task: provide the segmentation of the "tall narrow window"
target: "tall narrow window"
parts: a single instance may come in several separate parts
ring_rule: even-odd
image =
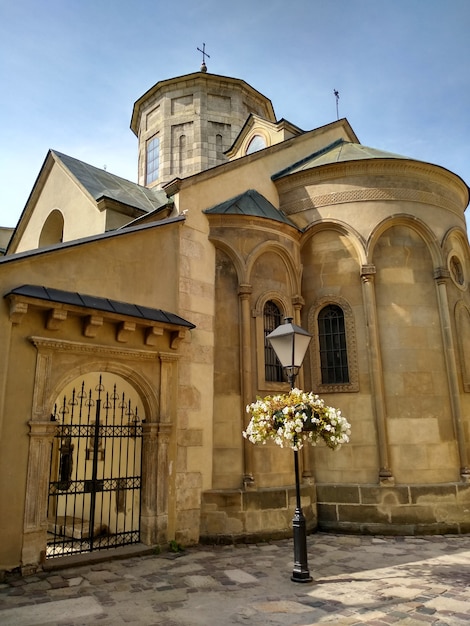
[[[217,161],[219,161],[224,158],[223,157],[223,139],[221,134],[217,134],[216,137],[216,157]]]
[[[149,184],[154,181],[158,179],[159,175],[159,137],[157,136],[148,141],[147,145],[146,162],[146,184]]]
[[[334,384],[349,383],[349,374],[345,327],[344,315],[343,311],[339,306],[333,305],[328,305],[321,310],[318,316],[318,323],[320,354],[321,372],[322,384]]]
[[[275,328],[281,324],[282,320],[282,315],[280,310],[274,302],[268,301],[264,307],[264,344],[265,366],[265,380],[272,382],[283,382],[284,378],[282,366],[275,353],[270,343],[266,338],[268,334],[272,332]]]
[[[183,169],[184,161],[186,150],[186,136],[182,134],[179,138],[178,159],[178,173],[182,175]]]

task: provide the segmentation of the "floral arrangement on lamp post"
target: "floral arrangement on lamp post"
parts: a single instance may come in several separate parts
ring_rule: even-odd
[[[301,583],[307,583],[313,580],[309,573],[306,536],[306,522],[301,505],[298,451],[307,441],[314,445],[321,439],[332,449],[337,449],[341,444],[349,441],[350,425],[338,409],[326,406],[319,396],[296,389],[294,383],[302,364],[312,336],[301,327],[292,323],[293,318],[285,316],[284,321],[266,336],[284,370],[291,389],[290,393],[262,398],[247,406],[247,410],[251,415],[251,419],[243,435],[254,443],[265,443],[269,438],[282,447],[287,446],[293,449],[294,457],[296,500],[296,506],[292,522],[294,545],[294,565],[291,581]]]
[[[300,450],[306,442],[314,446],[319,441],[323,441],[329,448],[338,450],[342,444],[349,442],[350,425],[339,409],[327,406],[321,398],[312,392],[305,392],[293,387],[289,393],[281,394],[259,398],[245,408],[251,416],[251,420],[242,435],[254,444],[260,443],[265,444],[270,439],[282,448],[288,447],[296,451]]]

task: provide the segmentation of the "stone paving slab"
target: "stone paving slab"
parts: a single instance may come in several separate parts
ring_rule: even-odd
[[[75,619],[83,620],[91,617],[95,619],[105,611],[98,601],[93,597],[84,597],[82,598],[75,598],[40,604],[31,605],[18,608],[14,608],[0,612],[0,623],[4,626],[38,626],[44,624],[50,624],[57,620],[61,620],[64,616],[73,615]]]
[[[252,545],[201,547],[190,548],[177,557],[171,554],[129,556],[125,559],[83,564],[40,572],[23,578],[11,575],[0,586],[0,625],[5,626],[131,626],[137,625],[190,626],[225,626],[245,624],[256,626],[314,626],[327,624],[331,626],[461,626],[470,624],[470,536],[434,537],[365,537],[317,533],[307,538],[309,564],[313,582],[305,584],[290,581],[293,565],[293,545],[291,540]]]

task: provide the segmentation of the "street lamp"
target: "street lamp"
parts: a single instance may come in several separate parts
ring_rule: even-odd
[[[292,390],[295,379],[301,366],[312,336],[300,327],[292,324],[292,318],[286,317],[285,322],[279,326],[267,336],[286,374]],[[302,511],[301,504],[299,474],[298,450],[294,450],[295,479],[296,493],[296,510],[292,521],[293,529],[294,551],[294,566],[291,581],[304,583],[313,581],[308,568],[306,533],[306,521]]]

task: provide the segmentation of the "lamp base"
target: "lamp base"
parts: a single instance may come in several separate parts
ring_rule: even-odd
[[[303,573],[305,572],[297,573],[299,572],[294,572],[291,577],[291,581],[299,583],[309,583],[313,581],[313,579],[308,572]]]
[[[306,534],[306,521],[301,508],[298,506],[295,511],[295,514],[292,522],[293,526],[294,554],[294,567],[291,579],[294,582],[302,582],[300,583],[312,582],[312,578],[310,575],[308,564]]]

